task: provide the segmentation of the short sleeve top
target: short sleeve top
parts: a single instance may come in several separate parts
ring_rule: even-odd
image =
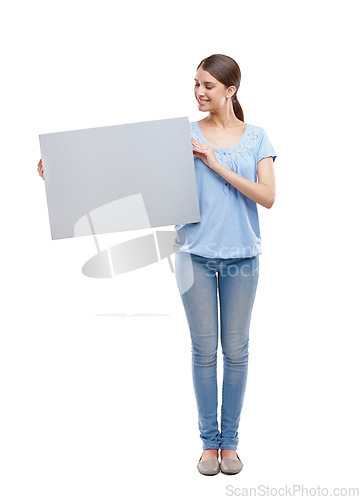
[[[193,154],[199,203],[200,217],[200,222],[175,225],[174,229],[179,233],[174,246],[175,251],[187,252],[210,258],[244,258],[253,257],[262,253],[261,246],[261,238],[257,208],[257,203],[243,194],[216,172],[210,168],[197,156]],[[276,154],[266,132],[262,127],[253,125],[248,123],[244,133],[239,142],[231,148],[219,148],[213,147],[216,158],[222,165],[249,180],[257,183],[257,162],[266,157],[272,157],[275,162]],[[191,137],[202,143],[209,144],[202,135],[198,122],[190,122]]]

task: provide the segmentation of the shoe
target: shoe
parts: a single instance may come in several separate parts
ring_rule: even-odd
[[[201,459],[203,455],[202,454],[197,465],[197,468],[200,473],[204,475],[215,475],[219,473],[220,471],[220,464],[218,460],[219,459],[212,459],[205,461],[201,462]]]
[[[243,468],[243,464],[240,459],[236,452],[238,460],[230,459],[223,459],[221,460],[220,469],[222,473],[229,474],[235,474],[239,473],[242,469]]]

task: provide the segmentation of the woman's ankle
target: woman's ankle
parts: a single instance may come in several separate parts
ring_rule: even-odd
[[[219,450],[217,449],[203,449],[203,451],[201,461],[205,461],[213,459],[218,459],[218,454]]]
[[[237,454],[236,450],[228,449],[221,449],[221,458],[224,459],[229,459],[238,460],[237,455]]]

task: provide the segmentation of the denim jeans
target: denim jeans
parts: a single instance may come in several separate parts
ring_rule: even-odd
[[[203,449],[237,449],[238,441],[238,429],[246,385],[248,369],[248,351],[250,319],[256,292],[259,272],[259,257],[222,259],[204,257],[186,252],[177,251],[175,255],[175,274],[190,331],[192,355],[192,376],[198,412],[198,423]],[[218,346],[218,297],[219,295],[220,314],[221,342],[223,358],[223,372],[221,422],[221,433],[218,424],[217,350]]]

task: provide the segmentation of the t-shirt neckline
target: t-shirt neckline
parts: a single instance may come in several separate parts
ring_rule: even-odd
[[[212,146],[214,150],[222,150],[231,151],[238,147],[242,142],[247,134],[249,130],[249,123],[247,123],[247,125],[242,137],[241,138],[238,142],[238,143],[233,146],[229,148],[222,148],[216,147],[211,144],[206,140],[201,131],[198,121],[194,122],[196,123],[199,134],[205,143]]]

